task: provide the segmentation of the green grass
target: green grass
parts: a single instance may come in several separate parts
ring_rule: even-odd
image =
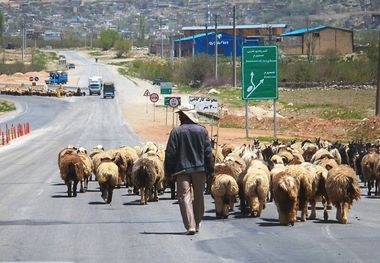
[[[118,69],[118,73],[124,76],[128,76],[129,75],[127,69],[120,67]]]
[[[337,108],[333,109],[325,110],[320,113],[320,117],[324,119],[346,119],[344,120],[353,119],[362,119],[366,117],[366,113],[364,111],[360,110],[351,110],[344,108]]]
[[[92,51],[88,53],[92,56],[101,56],[102,54],[102,52],[98,51]]]
[[[222,128],[245,128],[245,125],[241,125],[232,123],[225,123],[227,124],[221,123],[220,126]]]
[[[14,104],[14,103],[6,101],[0,101],[0,112],[7,112],[15,110],[16,108]]]
[[[190,87],[191,86],[180,85],[176,87],[176,91],[178,91],[180,93],[187,94],[191,94],[195,92],[193,91],[199,91],[199,89],[195,89]]]

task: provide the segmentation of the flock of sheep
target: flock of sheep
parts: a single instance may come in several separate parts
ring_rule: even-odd
[[[333,144],[316,140],[316,142],[307,141],[282,144],[275,141],[270,145],[266,146],[257,141],[250,145],[243,145],[237,148],[232,146],[217,146],[214,150],[215,162],[215,174],[210,183],[210,191],[215,200],[216,216],[227,218],[236,200],[240,198],[240,209],[243,214],[248,214],[254,217],[259,217],[266,206],[266,202],[274,200],[278,213],[280,223],[286,225],[294,225],[297,219],[297,210],[301,211],[301,221],[305,222],[307,218],[316,219],[316,202],[322,202],[324,209],[323,218],[328,221],[328,211],[333,204],[337,209],[336,218],[340,223],[347,224],[348,212],[354,201],[360,199],[360,192],[357,175],[369,186],[368,195],[371,195],[371,187],[375,182],[375,194],[377,194],[377,187],[380,181],[380,162],[379,145],[352,143],[345,145],[337,143]],[[308,203],[311,207],[310,215],[308,215]]]
[[[60,151],[58,155],[58,163],[61,177],[67,186],[67,192],[69,197],[76,196],[77,185],[80,183],[80,192],[86,192],[88,183],[93,173],[98,182],[103,200],[107,203],[111,203],[112,199],[113,191],[116,187],[126,186],[128,188],[133,188],[134,193],[140,193],[141,197],[141,204],[147,204],[148,201],[157,201],[159,192],[163,192],[165,180],[163,164],[164,152],[163,148],[152,143],[148,143],[143,147],[135,147],[123,146],[117,149],[109,150],[105,151],[101,145],[95,146],[89,154],[84,148],[77,148],[70,145]]]
[[[86,94],[79,89],[77,91],[69,90],[62,88],[53,89],[33,88],[5,88],[1,90],[0,89],[0,94],[6,95],[21,96],[39,96],[56,97],[65,96],[63,97],[79,96],[83,96]]]
[[[221,146],[213,145],[213,152],[215,163],[215,171],[213,176],[208,179],[205,191],[211,194],[215,201],[216,217],[227,218],[235,203],[240,201],[240,209],[242,213],[257,217],[261,216],[267,202],[273,200],[277,208],[280,223],[286,225],[294,225],[297,218],[297,210],[301,211],[301,222],[316,218],[316,202],[322,202],[324,209],[324,220],[328,220],[328,211],[333,204],[337,209],[336,218],[340,223],[347,224],[348,212],[354,201],[360,199],[360,193],[357,175],[367,184],[369,196],[374,183],[376,195],[380,174],[380,157],[378,145],[354,143],[347,145],[305,141],[286,144],[275,141],[270,145],[265,145],[255,140],[252,145],[243,145],[239,147],[225,145]],[[68,197],[76,196],[78,182],[82,193],[86,191],[88,182],[93,174],[98,182],[103,200],[107,203],[111,203],[114,188],[124,186],[140,196],[140,203],[145,205],[149,201],[158,201],[159,194],[163,193],[166,187],[171,187],[171,198],[175,200],[175,190],[173,178],[166,176],[163,167],[165,154],[163,146],[148,141],[143,147],[135,147],[123,146],[117,149],[105,151],[102,146],[95,146],[88,155],[84,148],[77,148],[69,146],[60,151],[58,155],[58,164],[61,176],[67,186]],[[308,216],[308,203],[312,208]]]

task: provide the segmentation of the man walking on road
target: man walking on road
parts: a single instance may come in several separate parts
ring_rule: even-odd
[[[165,153],[165,173],[169,176],[176,176],[177,188],[177,194],[182,220],[188,235],[193,235],[199,231],[201,221],[204,214],[204,195],[206,175],[210,177],[214,170],[211,145],[207,129],[200,125],[193,105],[188,104],[179,107],[179,109],[175,112],[179,114],[180,126],[173,129],[170,134]]]

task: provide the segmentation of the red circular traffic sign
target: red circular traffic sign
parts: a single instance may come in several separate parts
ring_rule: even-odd
[[[169,106],[173,108],[175,108],[179,106],[179,102],[178,98],[174,97],[170,98],[169,102]]]
[[[152,93],[151,92],[150,97],[151,102],[155,103],[156,102],[159,100],[159,95],[156,93]]]

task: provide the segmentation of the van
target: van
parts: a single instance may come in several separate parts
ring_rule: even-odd
[[[104,82],[103,87],[103,98],[110,97],[113,99],[115,95],[115,90],[114,83],[112,82]]]

